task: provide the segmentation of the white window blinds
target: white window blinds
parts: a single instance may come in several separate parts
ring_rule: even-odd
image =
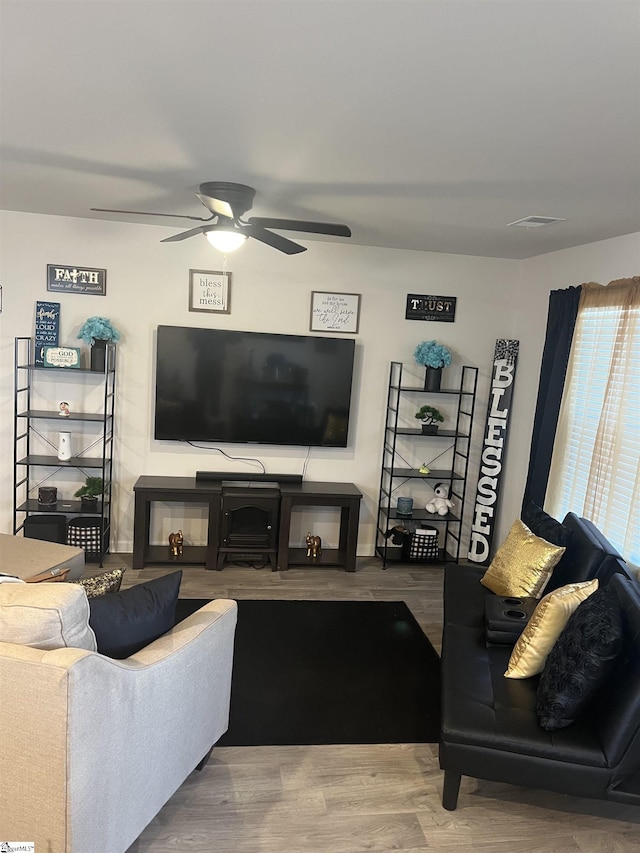
[[[584,285],[575,329],[555,443],[545,506],[558,519],[571,510],[593,521],[625,558],[638,565],[640,560],[640,277],[612,283],[608,286]]]

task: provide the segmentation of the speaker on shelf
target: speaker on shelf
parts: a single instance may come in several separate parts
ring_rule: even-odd
[[[301,483],[303,479],[302,474],[271,474],[265,473],[254,474],[227,472],[196,471],[196,481],[212,481],[216,482],[223,481],[262,482],[291,483]]]

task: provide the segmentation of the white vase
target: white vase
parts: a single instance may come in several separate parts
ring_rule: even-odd
[[[68,461],[71,457],[71,434],[68,432],[59,432],[59,437],[57,458],[61,461]]]

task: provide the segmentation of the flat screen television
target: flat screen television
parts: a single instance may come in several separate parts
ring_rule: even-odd
[[[159,326],[157,331],[155,439],[164,440],[347,447],[355,343],[352,339],[168,326]]]

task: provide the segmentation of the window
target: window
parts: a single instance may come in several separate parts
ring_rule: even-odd
[[[550,513],[560,519],[570,510],[592,520],[629,562],[640,564],[640,278],[612,283],[606,287],[592,284],[584,285],[574,335],[555,441],[545,507]]]

